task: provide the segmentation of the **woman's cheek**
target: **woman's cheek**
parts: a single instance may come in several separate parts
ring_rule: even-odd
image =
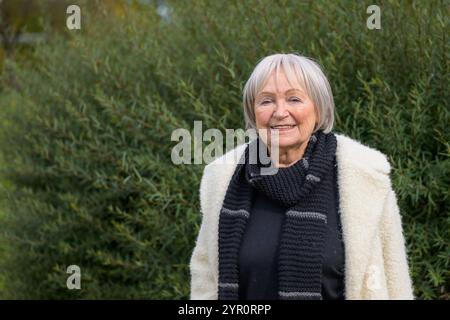
[[[308,135],[310,133],[311,129],[311,121],[307,120],[304,120],[299,122],[299,131],[302,136]]]
[[[258,114],[257,115],[257,116],[259,127],[268,127],[270,122],[270,114],[269,114],[262,112]]]

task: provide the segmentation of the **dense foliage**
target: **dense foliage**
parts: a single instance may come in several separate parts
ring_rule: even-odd
[[[426,299],[448,299],[450,207],[450,142],[449,78],[448,3],[444,1],[380,1],[382,30],[369,30],[366,26],[368,1],[196,1],[192,3],[168,1],[168,14],[161,18],[152,6],[114,19],[86,18],[80,31],[69,32],[67,37],[54,36],[46,43],[38,46],[29,62],[19,65],[6,60],[0,91],[1,132],[0,139],[2,196],[0,221],[0,298],[133,298],[174,299],[189,298],[189,261],[200,223],[198,188],[203,165],[174,165],[171,161],[171,132],[177,128],[192,130],[195,120],[203,120],[203,128],[244,128],[241,100],[242,88],[256,62],[266,55],[277,52],[295,52],[312,57],[322,64],[332,85],[336,104],[336,131],[350,136],[387,154],[392,167],[392,180],[399,199],[416,296]],[[82,290],[67,290],[67,267],[73,264],[81,267]]]

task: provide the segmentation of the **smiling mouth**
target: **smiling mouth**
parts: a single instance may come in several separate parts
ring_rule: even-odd
[[[270,129],[274,130],[278,130],[282,131],[289,130],[297,126],[295,125],[278,125],[274,126],[270,126]]]

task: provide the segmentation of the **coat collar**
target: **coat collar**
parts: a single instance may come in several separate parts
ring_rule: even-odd
[[[345,246],[345,277],[346,299],[358,299],[361,295],[362,286],[368,265],[371,248],[383,207],[390,185],[389,175],[390,171],[390,166],[384,154],[344,135],[335,133],[337,140],[336,156],[338,169],[339,199],[342,229]],[[203,203],[205,210],[212,213],[212,219],[217,220],[212,223],[213,228],[218,228],[219,215],[228,185],[235,170],[237,164],[247,144],[243,144],[230,151],[207,166],[205,171],[213,183],[214,189],[206,189],[205,199],[215,199],[209,203]],[[213,242],[210,248],[210,262],[214,270],[218,270],[218,244]],[[216,235],[218,230],[211,230]]]

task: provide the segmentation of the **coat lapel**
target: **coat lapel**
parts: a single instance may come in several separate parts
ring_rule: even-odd
[[[212,274],[217,285],[219,281],[218,269],[219,271],[218,260],[219,251],[218,246],[218,230],[220,213],[227,190],[232,177],[238,163],[248,143],[246,143],[235,148],[229,151],[221,157],[218,158],[208,165],[208,175],[210,183],[201,190],[205,194],[203,206],[204,205],[205,212],[211,213],[210,217],[211,219],[209,235],[210,239],[209,248],[209,253],[211,268],[216,271]],[[216,298],[217,300],[218,290],[216,290]],[[211,200],[213,201],[206,201],[206,199]]]
[[[337,151],[336,151],[338,171],[339,197],[342,229],[345,248],[345,277],[346,299],[361,299],[361,292],[366,271],[368,266],[371,249],[376,233],[384,202],[388,191],[389,181],[386,174],[389,170],[389,165],[383,155],[377,151],[362,145],[356,141],[342,135],[337,135]]]

